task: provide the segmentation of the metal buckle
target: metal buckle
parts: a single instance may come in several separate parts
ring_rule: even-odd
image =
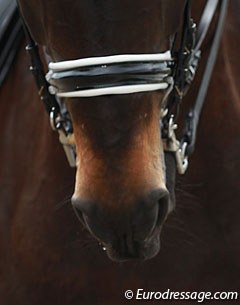
[[[76,167],[76,151],[74,141],[74,134],[70,134],[66,135],[63,130],[59,129],[58,131],[59,135],[59,140],[61,144],[62,144],[67,158],[69,163],[70,167]]]
[[[186,171],[188,167],[188,158],[186,154],[186,151],[188,143],[186,142],[181,143],[177,140],[176,136],[175,131],[177,128],[177,124],[175,124],[173,115],[171,115],[168,124],[167,138],[165,139],[163,138],[164,151],[169,151],[174,153],[176,162],[177,169],[179,174],[184,174]]]
[[[63,120],[61,115],[60,113],[56,113],[54,107],[50,113],[50,124],[52,128],[54,131],[58,131],[60,144],[61,143],[62,144],[67,158],[69,163],[70,167],[76,167],[76,151],[74,142],[74,134],[72,133],[67,133],[62,124]]]
[[[56,112],[55,108],[52,108],[52,109],[49,116],[50,116],[50,123],[52,130],[56,131],[57,130],[61,129],[62,125],[62,118],[60,114]]]

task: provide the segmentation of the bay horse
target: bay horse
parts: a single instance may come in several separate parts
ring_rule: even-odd
[[[239,240],[238,201],[240,197],[239,178],[240,161],[238,157],[239,148],[240,116],[239,96],[238,59],[240,40],[238,33],[239,23],[240,1],[229,1],[229,9],[219,54],[200,123],[196,150],[187,173],[182,177],[177,177],[176,208],[170,215],[162,231],[162,249],[157,257],[143,263],[132,261],[119,264],[110,261],[99,248],[97,243],[79,223],[70,204],[70,199],[74,191],[74,203],[81,221],[107,246],[110,240],[118,238],[117,246],[106,249],[112,259],[150,258],[159,251],[159,234],[164,220],[174,206],[173,182],[166,181],[161,140],[159,134],[159,101],[163,96],[159,92],[109,97],[97,97],[86,100],[76,101],[70,99],[67,103],[73,120],[78,159],[77,172],[69,167],[62,149],[55,134],[50,132],[48,116],[43,112],[33,79],[28,72],[28,59],[23,50],[19,51],[15,64],[0,91],[2,132],[0,157],[1,167],[0,179],[1,183],[1,224],[0,245],[1,249],[0,282],[0,305],[46,304],[124,304],[124,290],[130,289],[135,292],[139,288],[152,291],[163,291],[169,289],[177,291],[223,291],[239,289]],[[55,61],[113,54],[163,52],[169,48],[169,38],[180,27],[185,1],[120,1],[98,3],[91,1],[41,1],[31,4],[24,0],[20,0],[20,7],[35,40],[45,47],[45,51]],[[185,112],[194,97],[201,78],[201,64],[192,89],[184,100],[181,112]],[[138,240],[145,240],[149,234],[153,237],[148,246],[137,247],[133,242],[133,235],[138,233]],[[199,16],[204,0],[193,4],[193,14]],[[203,65],[210,44],[207,40],[202,60]],[[174,163],[167,159],[167,170]]]

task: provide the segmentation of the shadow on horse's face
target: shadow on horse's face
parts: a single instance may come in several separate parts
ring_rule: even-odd
[[[162,93],[146,93],[121,96],[114,96],[80,99],[68,99],[67,104],[72,117],[77,151],[77,169],[75,190],[72,201],[77,215],[90,231],[103,245],[107,250],[108,256],[115,260],[121,260],[141,258],[146,259],[153,257],[158,253],[160,246],[159,235],[163,223],[174,204],[173,194],[175,166],[174,161],[170,154],[164,159],[159,124]],[[22,10],[36,40],[47,46],[48,53],[55,61],[80,58],[91,56],[102,56],[111,54],[144,53],[165,52],[170,46],[170,39],[180,25],[183,10],[185,1],[169,1],[154,0],[150,2],[139,0],[136,8],[136,1],[104,1],[104,5],[99,6],[91,1],[74,1],[74,5],[69,4],[40,1],[39,7],[27,4],[22,0],[21,4]],[[31,17],[37,9],[39,13],[37,26]],[[48,26],[41,25],[43,19]]]

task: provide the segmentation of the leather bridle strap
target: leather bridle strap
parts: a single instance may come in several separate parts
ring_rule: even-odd
[[[18,51],[24,35],[21,24],[19,13],[17,9],[15,1],[0,1],[0,10],[1,8],[0,15],[0,88],[7,77],[9,71],[12,66],[13,62]]]
[[[216,60],[220,43],[224,23],[228,4],[228,0],[222,0],[221,3],[220,13],[218,22],[212,44],[209,56],[207,60],[206,66],[196,100],[195,104],[192,110],[188,113],[186,121],[185,132],[183,136],[184,141],[187,141],[188,145],[187,147],[186,154],[189,155],[193,153],[195,148],[196,138],[197,129],[201,112],[203,107],[209,85],[213,70]],[[218,1],[209,1],[213,3]]]
[[[59,105],[55,98],[48,90],[49,86],[48,82],[46,81],[44,69],[42,61],[40,57],[38,47],[36,43],[33,39],[22,17],[22,22],[25,35],[27,42],[26,51],[29,53],[31,61],[30,70],[34,76],[35,82],[37,86],[39,94],[47,112],[48,112],[49,115],[52,111],[52,109],[55,109],[57,113],[58,112],[60,111]]]
[[[22,24],[27,42],[26,51],[29,53],[31,62],[30,69],[34,77],[38,90],[39,95],[49,116],[52,129],[58,131],[60,144],[62,144],[70,166],[75,168],[76,164],[76,155],[75,148],[72,137],[73,133],[72,123],[68,112],[66,109],[65,105],[61,105],[60,101],[58,101],[54,95],[50,94],[49,89],[49,84],[46,79],[43,64],[39,52],[38,46],[35,41],[34,41],[22,16],[20,12]]]
[[[196,37],[196,41],[195,52],[199,50],[201,50],[200,49],[205,38],[207,34],[214,15],[217,9],[218,3],[219,5],[219,0],[208,0],[208,1],[206,4],[198,26],[197,36]]]
[[[201,19],[199,28],[196,34],[196,42],[191,36],[195,34],[190,31],[190,44],[193,43],[191,49],[187,46],[187,51],[179,54],[181,60],[184,55],[186,56],[179,68],[180,71],[186,71],[187,75],[179,81],[175,79],[174,82],[183,86],[175,88],[170,97],[167,106],[167,114],[163,120],[162,126],[164,145],[164,150],[174,152],[176,158],[178,173],[184,174],[188,166],[188,156],[193,153],[195,146],[197,129],[200,115],[202,110],[215,63],[218,52],[222,32],[227,10],[228,0],[208,0]],[[174,105],[178,108],[194,76],[200,56],[200,49],[205,38],[216,10],[220,3],[220,11],[214,36],[203,77],[198,93],[195,104],[187,116],[183,135],[180,141],[176,140],[175,131],[177,127],[175,123],[176,118],[172,111]],[[186,9],[190,10],[190,1],[188,1]],[[183,39],[184,43],[188,44],[188,39]],[[180,49],[185,49],[183,44]],[[185,78],[186,84],[182,83]],[[185,16],[189,14],[186,11]],[[194,23],[191,28],[194,29]],[[190,78],[190,82],[186,81]]]

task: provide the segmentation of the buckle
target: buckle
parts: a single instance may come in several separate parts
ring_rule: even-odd
[[[177,128],[177,124],[175,124],[173,115],[171,115],[167,127],[167,133],[166,138],[162,138],[164,149],[164,151],[173,152],[175,156],[176,164],[178,172],[181,175],[185,173],[188,167],[188,156],[186,155],[186,151],[188,144],[187,142],[180,143],[177,139],[176,136],[175,131]]]
[[[56,112],[55,108],[52,108],[52,109],[49,115],[50,119],[50,123],[52,130],[56,131],[57,130],[61,129],[62,125],[62,118],[60,114],[61,113]]]
[[[67,158],[69,163],[70,167],[76,167],[76,151],[74,138],[74,134],[68,132],[67,133],[66,128],[63,127],[67,124],[64,124],[64,117],[59,113],[57,113],[54,107],[50,113],[50,124],[52,128],[54,131],[58,131],[60,144],[61,143],[62,144]]]
[[[59,135],[59,140],[61,144],[62,144],[67,158],[69,163],[70,167],[76,167],[76,151],[75,147],[74,134],[70,134],[66,135],[63,130],[59,129],[58,131]]]

